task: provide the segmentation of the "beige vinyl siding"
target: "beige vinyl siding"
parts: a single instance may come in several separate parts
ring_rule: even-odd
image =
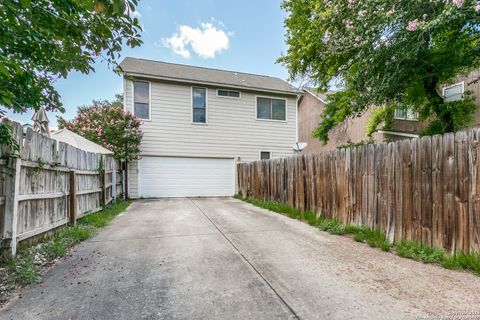
[[[192,124],[192,104],[191,100],[192,86],[188,85],[151,81],[151,120],[144,122],[141,127],[144,134],[141,146],[141,156],[172,156],[195,157],[240,158],[241,163],[260,159],[260,151],[270,151],[273,158],[291,156],[293,152],[292,147],[296,139],[296,96],[281,95],[248,91],[241,91],[241,99],[234,98],[217,97],[217,87],[207,87],[207,124]],[[278,121],[256,120],[256,96],[261,96],[285,99],[287,103],[287,120],[283,122]],[[127,110],[133,112],[133,82],[125,78],[125,106]],[[136,192],[131,184],[130,193]]]

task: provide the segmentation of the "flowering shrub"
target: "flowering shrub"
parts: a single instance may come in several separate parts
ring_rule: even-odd
[[[78,134],[112,151],[115,159],[131,161],[138,158],[139,151],[139,146],[143,135],[140,129],[141,121],[129,112],[124,112],[122,104],[121,96],[117,96],[116,100],[112,102],[104,101],[93,101],[93,105],[79,107],[76,117],[71,122],[59,117],[58,122],[60,128],[65,128]]]
[[[285,21],[288,52],[278,60],[288,68],[291,78],[326,91],[333,85],[342,90],[330,98],[319,127],[313,134],[324,141],[328,140],[328,130],[348,118],[360,115],[371,105],[381,106],[401,103],[419,113],[422,119],[432,125],[428,133],[439,133],[458,130],[473,118],[464,110],[473,111],[471,100],[467,99],[462,103],[446,103],[442,99],[441,85],[452,81],[456,76],[465,74],[480,67],[480,0],[474,0],[299,0],[284,0],[282,7],[289,13]],[[392,112],[384,112],[384,117],[394,117]]]

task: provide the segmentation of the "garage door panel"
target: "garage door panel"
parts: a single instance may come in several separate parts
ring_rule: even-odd
[[[234,164],[233,159],[182,158],[168,157],[143,157],[139,162],[139,186],[140,196],[147,197],[175,197],[198,196],[230,196],[234,194]]]

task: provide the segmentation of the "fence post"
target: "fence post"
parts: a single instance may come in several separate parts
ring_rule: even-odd
[[[112,166],[111,181],[111,192],[112,202],[115,202],[116,200],[116,178],[117,170],[115,166],[115,164],[114,162]]]
[[[99,176],[101,185],[101,207],[104,208],[105,208],[107,201],[107,193],[106,191],[107,187],[106,180],[106,175],[107,175],[105,170],[102,171],[104,172],[99,172]]]
[[[17,232],[18,210],[18,202],[20,179],[21,162],[21,158],[20,157],[16,158],[10,158],[9,167],[11,174],[9,178],[11,185],[6,194],[5,205],[5,233],[6,237],[11,239],[10,246],[10,253],[13,258],[16,254],[17,246]]]
[[[75,170],[71,170],[73,171],[70,171],[70,211],[69,220],[70,224],[74,225],[76,224],[77,216],[77,195],[76,184],[77,186],[76,179],[76,174]]]
[[[128,166],[129,164],[127,160],[125,160],[124,165],[123,185],[123,189],[124,197],[125,200],[128,200],[129,196],[129,189],[128,178],[129,180],[128,174],[128,170],[129,170]]]
[[[12,256],[16,256],[17,244],[17,232],[18,212],[20,184],[20,179],[22,159],[21,160],[22,149],[23,127],[18,123],[6,120],[2,121],[11,127],[13,136],[20,149],[15,151],[13,147],[9,146],[0,145],[0,153],[4,158],[8,158],[5,168],[5,178],[6,176],[4,200],[5,199],[3,221],[4,225],[3,236],[4,239],[11,239],[8,244],[9,250],[5,252]]]

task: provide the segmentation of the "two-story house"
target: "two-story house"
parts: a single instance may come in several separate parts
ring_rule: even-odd
[[[235,193],[236,163],[256,160],[290,156],[294,153],[293,146],[297,139],[297,91],[283,80],[273,77],[132,58],[125,58],[118,68],[123,75],[124,108],[142,120],[141,128],[143,132],[140,159],[129,164],[128,169],[129,196],[133,198],[146,197],[225,196],[231,196]]]

